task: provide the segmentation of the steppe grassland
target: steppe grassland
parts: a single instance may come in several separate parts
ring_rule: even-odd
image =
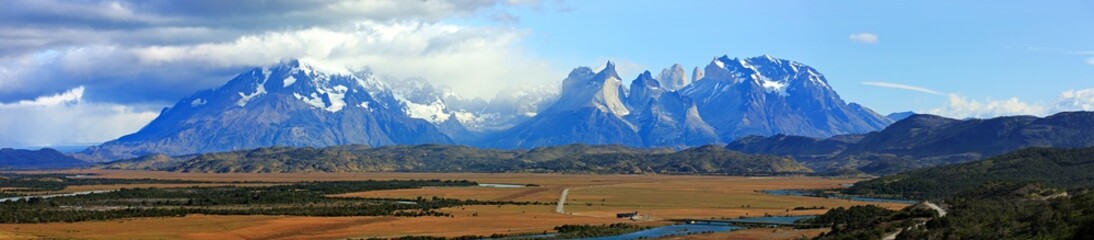
[[[615,213],[637,211],[652,218],[639,224],[667,224],[666,219],[782,215],[818,214],[826,210],[788,211],[796,206],[823,206],[828,208],[872,203],[804,197],[766,195],[757,191],[766,189],[813,188],[835,188],[861,179],[836,179],[805,177],[743,177],[719,176],[627,175],[525,174],[445,173],[302,173],[226,174],[131,171],[79,170],[103,178],[133,178],[174,179],[214,182],[279,182],[417,179],[469,180],[484,183],[529,184],[534,186],[519,188],[470,187],[466,188],[429,188],[347,193],[334,197],[376,197],[393,198],[440,197],[487,200],[556,202],[563,189],[570,188],[565,214],[554,213],[555,206],[541,205],[470,206],[442,209],[455,217],[427,217],[409,218],[387,217],[303,217],[281,216],[216,216],[194,215],[181,218],[146,218],[96,222],[34,224],[0,224],[0,236],[7,238],[92,238],[103,239],[126,238],[251,239],[322,239],[356,237],[394,237],[412,235],[452,236],[542,232],[564,224],[596,224],[631,221],[615,219]],[[117,185],[94,185],[72,189],[84,191],[139,186]],[[165,184],[155,187],[184,187],[188,184]],[[880,204],[892,208],[900,208],[901,204]],[[157,184],[143,184],[138,187],[151,187]],[[749,235],[764,234],[752,231]]]

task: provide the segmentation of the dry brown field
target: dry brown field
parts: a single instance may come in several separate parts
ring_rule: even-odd
[[[834,188],[861,180],[805,177],[744,177],[722,176],[530,174],[440,173],[308,173],[226,174],[93,170],[68,171],[91,174],[105,178],[144,178],[194,180],[216,182],[249,181],[278,182],[413,179],[469,180],[484,183],[533,184],[539,186],[520,188],[497,188],[489,187],[408,189],[340,194],[334,197],[380,197],[389,198],[442,197],[463,199],[556,202],[564,188],[570,190],[564,214],[554,213],[555,206],[536,205],[520,206],[469,206],[445,209],[454,217],[319,217],[265,216],[211,216],[195,215],[179,218],[147,218],[94,222],[35,224],[0,224],[0,239],[46,238],[123,239],[323,239],[389,237],[416,235],[444,236],[487,235],[498,233],[524,233],[550,231],[553,227],[565,224],[598,224],[631,221],[614,218],[615,213],[637,211],[652,218],[637,223],[645,225],[663,225],[667,219],[783,215],[819,214],[825,210],[792,211],[795,206],[822,206],[829,208],[873,203],[805,197],[765,195],[756,191],[768,189],[807,188]],[[686,239],[790,239],[803,235],[817,235],[820,230],[755,229],[708,235],[690,236]],[[120,185],[96,185],[67,189],[73,191],[116,189]],[[161,184],[154,187],[183,187],[194,184]],[[902,204],[881,204],[890,208],[902,208]],[[143,184],[139,187],[150,187],[157,184]]]

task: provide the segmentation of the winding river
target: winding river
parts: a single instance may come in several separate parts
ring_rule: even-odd
[[[30,196],[12,197],[4,198],[0,198],[0,203],[5,202],[13,201],[28,200],[32,198],[45,198],[62,197],[83,195],[113,192],[117,190],[95,190],[93,191],[85,191],[69,193],[59,194],[40,195]]]

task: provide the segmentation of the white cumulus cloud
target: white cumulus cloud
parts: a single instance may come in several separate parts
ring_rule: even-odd
[[[1080,89],[1078,90],[1069,90],[1065,91],[1058,96],[1055,108],[1064,111],[1084,110],[1082,111],[1094,111],[1094,89]]]
[[[27,146],[101,142],[134,132],[157,115],[157,110],[197,91],[218,87],[250,67],[270,65],[286,59],[311,59],[326,65],[368,68],[375,73],[401,79],[417,77],[448,86],[457,93],[466,96],[492,97],[499,91],[509,86],[561,81],[567,68],[556,68],[523,48],[522,40],[532,32],[513,26],[521,19],[509,11],[518,8],[564,7],[563,3],[528,0],[430,0],[236,1],[196,0],[183,2],[116,0],[67,1],[47,0],[13,0],[0,4],[11,10],[0,15],[0,146]]]
[[[877,35],[872,33],[864,32],[862,33],[856,33],[852,34],[849,36],[849,40],[856,42],[867,44],[870,44],[877,43],[879,39]]]
[[[129,106],[105,103],[92,103],[83,101],[83,87],[78,87],[61,93],[39,97],[33,100],[26,100],[10,103],[0,103],[0,140],[0,146],[13,147],[47,146],[94,143],[103,142],[135,131],[149,122],[159,114],[155,111],[141,110]]]
[[[1043,116],[1064,111],[1094,111],[1094,88],[1090,89],[1067,90],[1063,92],[1052,102],[1026,102],[1014,97],[998,100],[989,98],[982,100],[971,99],[957,94],[949,94],[946,105],[936,108],[925,110],[924,112],[937,115],[956,118],[988,118],[1001,116],[1026,115]]]
[[[490,97],[507,86],[557,81],[566,73],[555,70],[548,63],[526,53],[517,43],[525,35],[520,31],[507,28],[471,27],[438,23],[416,22],[387,23],[364,22],[346,30],[315,28],[244,36],[230,42],[177,46],[156,46],[132,49],[139,65],[186,64],[206,64],[215,67],[260,66],[273,64],[287,58],[309,58],[330,65],[344,66],[354,69],[367,67],[378,73],[402,79],[418,77],[449,86],[456,92],[464,96]]]
[[[991,99],[981,100],[972,99],[956,94],[949,94],[947,105],[939,108],[930,109],[927,113],[943,116],[958,118],[987,118],[1000,116],[1021,115],[1036,115],[1041,116],[1047,113],[1047,108],[1041,105],[1028,103],[1021,101],[1014,97],[1001,100],[995,100]]]
[[[524,34],[521,30],[495,27],[471,27],[439,23],[406,21],[397,23],[381,22],[362,22],[351,28],[338,29],[312,28],[271,32],[242,36],[229,42],[182,45],[129,46],[115,45],[96,45],[59,49],[10,59],[7,66],[0,66],[0,93],[21,89],[37,89],[20,93],[26,95],[32,92],[50,92],[52,88],[73,84],[79,85],[61,93],[29,98],[6,95],[8,103],[0,104],[0,146],[30,146],[91,143],[106,141],[136,131],[158,114],[138,106],[172,102],[195,91],[219,86],[246,67],[271,65],[288,58],[311,59],[327,65],[345,66],[354,69],[367,67],[379,74],[402,78],[420,77],[449,86],[456,92],[466,96],[491,97],[506,87],[526,84],[533,85],[557,81],[565,75],[540,59],[525,53],[519,44]]]

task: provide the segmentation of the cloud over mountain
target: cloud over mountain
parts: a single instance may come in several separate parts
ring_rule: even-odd
[[[522,48],[521,41],[528,32],[503,23],[492,24],[496,17],[516,8],[559,7],[561,3],[511,0],[391,1],[190,1],[185,4],[169,1],[88,1],[82,2],[13,0],[0,3],[6,14],[0,14],[0,103],[13,104],[78,88],[83,90],[80,103],[33,110],[27,107],[17,108],[43,118],[64,118],[57,110],[63,108],[72,113],[100,112],[103,121],[116,120],[111,126],[143,125],[153,118],[142,115],[149,109],[158,109],[194,92],[219,86],[236,74],[253,66],[265,66],[287,59],[313,59],[330,65],[366,68],[400,79],[419,77],[449,86],[464,95],[490,97],[507,86],[551,80],[563,73]],[[76,141],[102,141],[136,129],[131,127],[119,132],[94,132]],[[32,119],[4,117],[1,128],[16,128],[18,124]],[[453,24],[443,20],[484,21],[488,24]],[[62,127],[45,124],[61,122],[45,121],[35,125],[50,128]],[[16,139],[28,137],[9,132],[4,136]],[[101,111],[112,107],[130,109],[123,111]],[[0,145],[23,144],[0,141]],[[510,78],[518,74],[530,77]]]

